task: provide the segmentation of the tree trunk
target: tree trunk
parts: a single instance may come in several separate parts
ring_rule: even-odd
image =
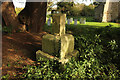
[[[37,32],[38,33],[42,31],[42,27],[44,26],[46,19],[46,14],[47,6],[47,2],[28,2],[27,1],[26,6],[21,12],[20,11],[19,18],[22,23],[27,25],[27,30],[30,32],[36,33]]]
[[[103,18],[102,22],[116,22],[118,20],[119,8],[118,9],[119,5],[119,2],[112,2],[109,0],[107,0],[105,5],[104,8]]]
[[[22,26],[19,22],[19,21],[15,12],[13,3],[11,2],[3,2],[2,5],[2,16],[4,23],[7,27],[12,27],[12,32],[14,32],[21,28]]]
[[[110,0],[107,0],[105,6],[104,4],[104,9],[102,22],[106,22],[111,21],[111,14],[110,13],[111,5],[109,1]]]

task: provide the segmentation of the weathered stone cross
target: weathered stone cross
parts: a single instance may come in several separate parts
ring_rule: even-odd
[[[65,24],[66,14],[62,14],[58,13],[60,14],[53,14],[53,18],[52,16],[53,20],[52,33],[53,34],[48,34],[43,36],[42,41],[42,51],[49,54],[50,55],[59,57],[61,62],[65,62],[62,60],[68,59],[70,55],[71,56],[72,56],[76,53],[77,55],[78,51],[74,50],[74,39],[73,35],[69,34],[66,34],[65,31]],[[41,52],[37,52],[37,54],[39,53]],[[37,55],[36,56],[37,58]]]

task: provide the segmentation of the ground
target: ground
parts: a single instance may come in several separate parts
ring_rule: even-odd
[[[41,44],[42,36],[46,34],[46,32],[44,32],[37,34],[39,33],[35,33],[23,32],[25,33],[21,33],[7,34],[3,35],[2,40],[2,75],[4,75],[9,74],[11,79],[14,79],[17,75],[22,74],[23,74],[24,71],[22,69],[24,66],[29,65],[35,65],[36,59],[36,51],[40,49],[41,49]]]
[[[42,32],[38,34],[39,33],[33,33],[25,32],[23,33],[6,34],[3,34],[2,39],[2,51],[3,49],[2,56],[2,69],[3,75],[9,74],[10,75],[10,79],[15,80],[22,80],[18,78],[17,77],[17,76],[24,73],[26,71],[21,69],[27,65],[36,65],[36,51],[41,50],[41,44],[42,36],[48,33],[44,32]],[[102,37],[108,40],[115,40],[119,43],[117,44],[120,45],[119,40],[120,42],[119,36],[118,38],[120,29],[118,24],[114,23],[106,23],[90,22],[86,22],[86,24],[85,25],[79,24],[75,26],[74,25],[74,24],[69,25],[70,30],[76,34],[74,35],[83,34],[90,34],[91,36],[96,34],[100,33]],[[50,32],[50,31],[52,28],[52,26],[47,26],[46,24],[46,31]],[[107,28],[104,26],[109,26],[109,24],[113,25],[111,29],[111,27],[107,27]],[[65,26],[68,27],[68,25]],[[109,31],[109,35],[108,33]],[[97,30],[99,31],[96,31]]]

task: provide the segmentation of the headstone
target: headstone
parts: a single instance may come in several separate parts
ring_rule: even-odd
[[[74,22],[73,21],[73,18],[70,18],[70,23]]]
[[[68,19],[67,22],[68,25],[70,25],[70,19]]]
[[[47,22],[48,26],[52,25],[51,24],[51,18],[49,18]]]
[[[84,18],[83,23],[84,24],[86,24],[86,18]]]
[[[77,25],[77,19],[74,19],[74,25]]]
[[[69,34],[64,34],[66,35],[61,36],[61,54],[60,55],[63,60],[65,57],[65,56],[74,51],[74,39],[73,35]]]
[[[80,24],[85,24],[86,22],[86,18],[80,18]]]

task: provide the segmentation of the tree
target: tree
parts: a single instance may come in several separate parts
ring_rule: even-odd
[[[119,5],[120,3],[118,2],[111,2],[110,0],[106,0],[106,3],[104,7],[104,10],[102,22],[112,22],[110,21],[115,22],[118,20],[119,14],[118,16],[119,12]]]
[[[23,26],[21,24],[20,26],[19,20],[18,22],[17,16],[15,12],[14,7],[12,3],[13,2],[3,2],[1,6],[2,6],[2,18],[6,27],[7,25],[8,27],[12,26],[12,31],[14,32],[19,29],[21,29],[19,28]]]
[[[99,5],[101,5],[102,9],[102,10],[97,9],[100,11],[102,11],[102,20],[100,19],[102,22],[117,22],[117,21],[119,17],[119,10],[120,12],[119,8],[120,2],[113,2],[110,0],[106,0],[106,2],[94,2],[94,4]],[[98,11],[98,13],[99,13],[99,12]],[[100,14],[100,16],[101,16],[101,15]]]
[[[46,14],[47,6],[47,2],[28,2],[27,1],[26,6],[23,10],[19,15],[19,18],[23,23],[27,25],[28,31],[33,32],[38,32],[38,33],[42,31],[42,27],[44,24],[46,20]]]
[[[67,13],[67,15],[73,6],[75,4],[72,2],[59,2],[57,3],[58,9],[58,10],[62,12],[63,13]]]
[[[26,26],[28,31],[31,32],[36,32],[34,33],[39,32],[43,31],[42,30],[42,28],[46,20],[46,16],[47,2],[28,2],[26,3],[26,7],[22,10],[18,16],[16,15],[14,7],[12,2],[3,2],[2,5],[2,16],[5,22],[6,27],[7,26],[11,26],[10,25],[14,28],[11,30],[15,31],[19,29],[23,30],[22,29]],[[24,27],[22,27],[23,25]]]

